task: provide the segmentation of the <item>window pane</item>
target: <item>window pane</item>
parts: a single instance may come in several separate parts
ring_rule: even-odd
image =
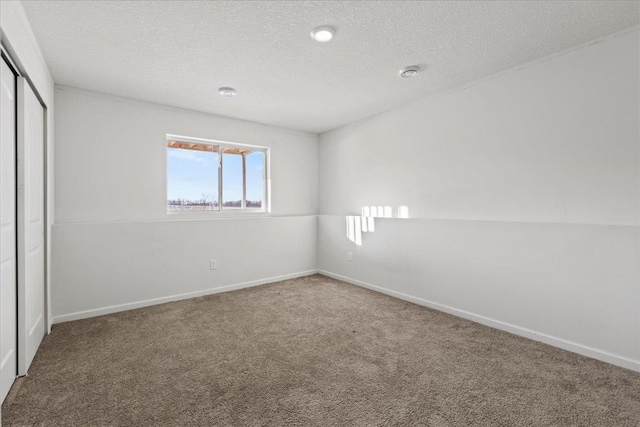
[[[218,210],[218,158],[217,147],[201,144],[189,144],[192,149],[167,147],[167,196],[168,210]]]
[[[242,166],[242,155],[237,154],[223,153],[223,208],[242,208],[243,189]]]
[[[246,160],[246,208],[263,208],[264,188],[263,180],[264,172],[264,152],[254,152],[245,156]]]

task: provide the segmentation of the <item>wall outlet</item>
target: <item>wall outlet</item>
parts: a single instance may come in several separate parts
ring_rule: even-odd
[[[218,265],[217,260],[210,260],[210,270],[217,270]]]
[[[347,259],[350,263],[351,262],[353,261],[353,256],[352,252],[348,252]]]

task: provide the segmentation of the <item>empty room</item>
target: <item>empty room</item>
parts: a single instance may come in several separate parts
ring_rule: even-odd
[[[640,1],[48,1],[0,0],[1,82],[0,137],[0,426],[461,426],[640,426]]]

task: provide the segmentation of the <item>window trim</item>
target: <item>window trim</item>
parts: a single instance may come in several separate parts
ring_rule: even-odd
[[[270,147],[226,141],[184,136],[175,134],[167,134],[164,142],[165,152],[165,156],[167,155],[168,141],[175,140],[182,142],[193,143],[218,147],[218,209],[206,210],[168,210],[168,159],[165,158],[165,210],[167,215],[190,216],[198,217],[206,215],[225,216],[229,216],[259,214],[267,214],[271,212],[270,194],[271,188],[270,165]],[[245,154],[242,155],[243,187],[243,195],[240,208],[224,208],[223,203],[223,156],[225,148],[234,148],[249,149],[253,152],[261,152],[264,154],[263,165],[263,178],[262,182],[263,186],[263,202],[261,208],[246,208],[246,163]]]

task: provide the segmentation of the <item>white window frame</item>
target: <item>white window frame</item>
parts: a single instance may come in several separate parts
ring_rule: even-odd
[[[270,147],[225,141],[183,136],[181,135],[167,134],[164,143],[166,156],[169,141],[176,140],[182,142],[213,146],[218,147],[218,209],[206,210],[168,210],[168,159],[165,159],[165,209],[168,215],[191,216],[213,215],[218,216],[229,216],[253,214],[266,214],[271,212],[270,195],[271,184],[270,171]],[[223,158],[224,150],[229,148],[234,149],[246,149],[255,152],[261,152],[264,154],[263,167],[263,202],[261,208],[248,208],[245,206],[246,202],[246,183],[245,154],[242,155],[243,188],[242,205],[240,208],[229,207],[225,208],[223,205],[224,201],[223,194]]]

